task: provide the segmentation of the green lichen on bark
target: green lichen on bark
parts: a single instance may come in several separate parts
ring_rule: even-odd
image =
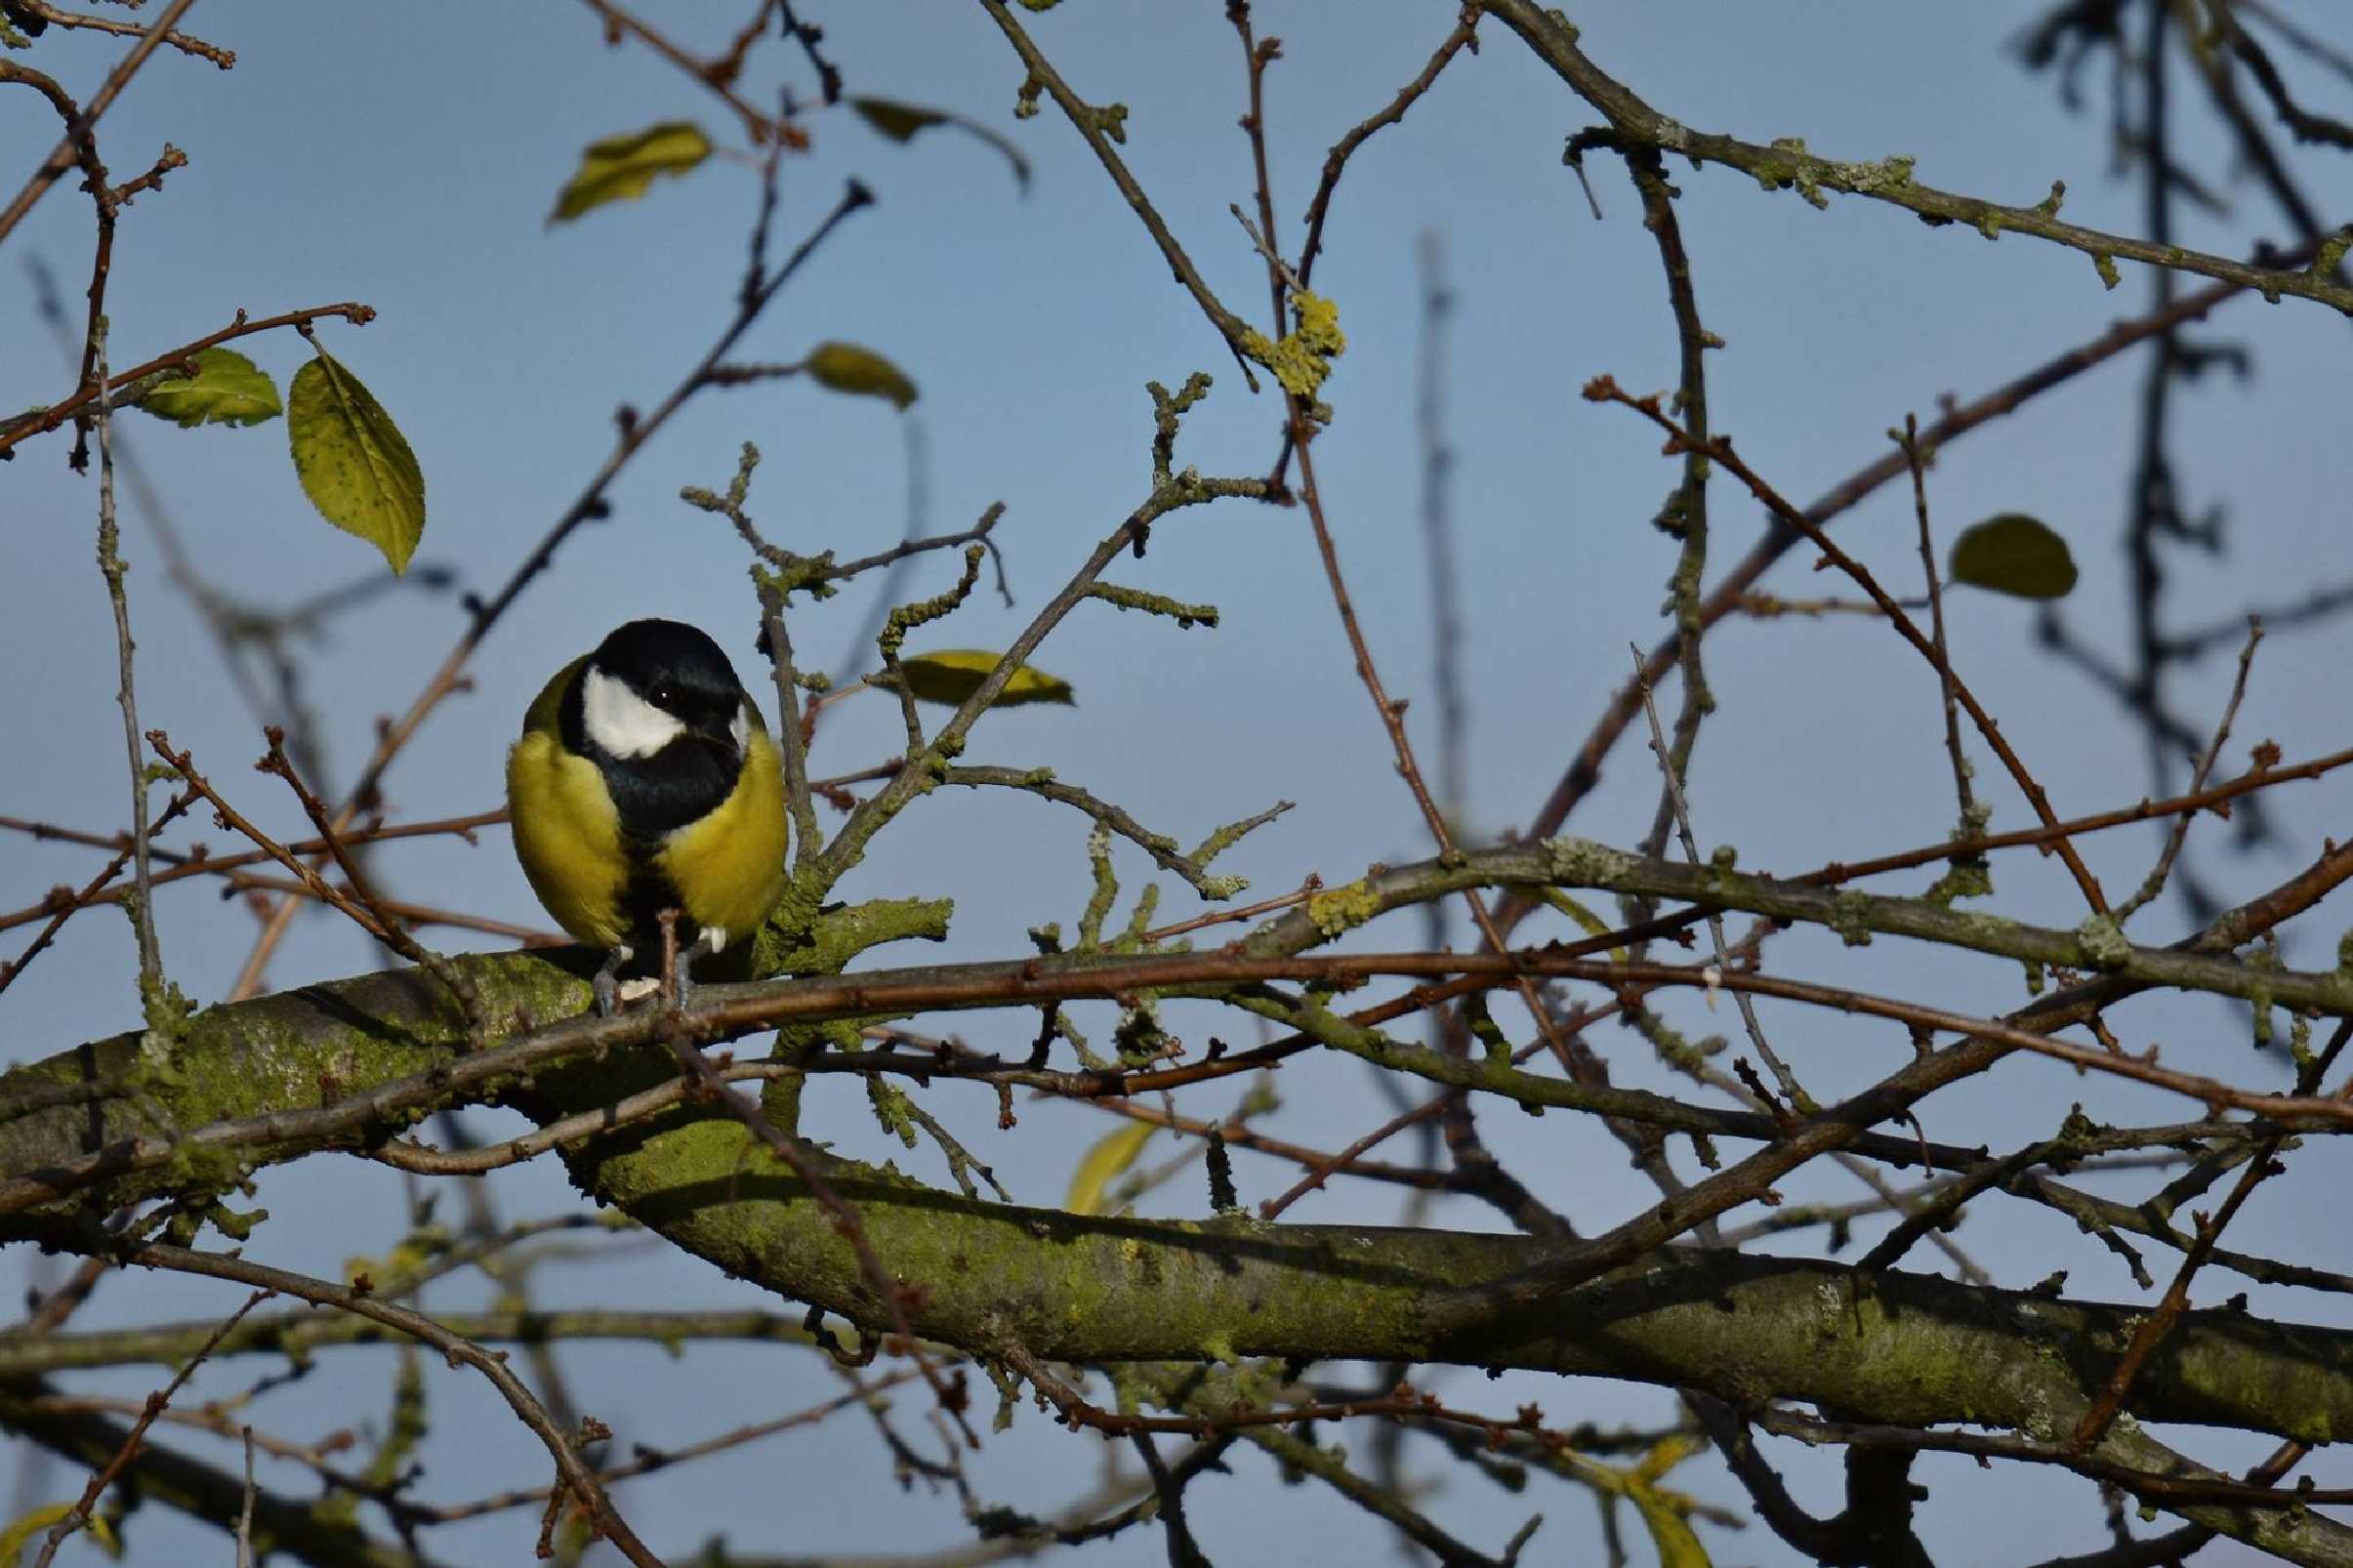
[[[1286,391],[1308,405],[1311,416],[1321,422],[1329,419],[1329,411],[1315,397],[1332,371],[1331,361],[1344,351],[1347,341],[1339,326],[1339,309],[1335,301],[1304,290],[1294,290],[1291,297],[1296,326],[1277,343],[1254,329],[1244,331],[1239,342],[1241,352],[1269,369]]]
[[[1872,901],[1869,895],[1850,889],[1839,892],[1835,896],[1829,926],[1847,947],[1869,946],[1873,939],[1871,919]]]
[[[2077,967],[2112,970],[2124,967],[2131,958],[2131,944],[2113,917],[2105,914],[2087,916],[2078,928],[2080,951]]]
[[[1639,858],[1588,839],[1561,835],[1542,842],[1541,850],[1548,879],[1563,886],[1596,887],[1621,891],[1615,885]]]
[[[1307,918],[1325,938],[1335,938],[1378,916],[1383,909],[1383,899],[1361,880],[1312,895],[1306,902]]]

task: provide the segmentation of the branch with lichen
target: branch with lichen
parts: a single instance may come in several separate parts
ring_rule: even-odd
[[[829,1165],[894,1276],[926,1281],[916,1331],[929,1339],[983,1348],[1010,1326],[1036,1354],[1071,1361],[1243,1354],[1400,1355],[1651,1379],[1739,1395],[1754,1377],[1795,1398],[1824,1397],[1867,1420],[2029,1423],[2076,1398],[2129,1324],[2128,1311],[1887,1275],[1861,1286],[1840,1267],[1662,1254],[1635,1269],[1547,1295],[1543,1331],[1533,1342],[1507,1318],[1433,1333],[1441,1300],[1573,1255],[1532,1238],[1103,1220],[965,1202],[888,1174]],[[45,1083],[118,1082],[113,1095],[52,1102],[0,1126],[0,1168],[21,1183],[79,1153],[95,1111],[110,1134],[150,1126],[161,1151],[141,1181],[102,1177],[94,1201],[235,1181],[263,1166],[322,1148],[357,1146],[434,1101],[391,1095],[338,1130],[316,1116],[321,1081],[362,1101],[404,1062],[420,1092],[512,1104],[540,1119],[600,1103],[631,1083],[673,1073],[655,1017],[626,1015],[539,1031],[545,1053],[524,1059],[463,1052],[464,1022],[439,987],[409,970],[213,1011],[194,1020],[174,1077],[133,1082],[134,1041],[105,1042],[0,1080],[0,1094]],[[577,1180],[662,1235],[778,1291],[871,1324],[872,1302],[827,1215],[738,1123],[687,1101],[613,1139],[588,1138],[564,1150]],[[2300,1435],[2353,1415],[2352,1339],[2220,1315],[2190,1320],[2134,1391],[2144,1419],[2220,1422]],[[587,963],[510,955],[467,959],[496,1018],[533,1008],[550,1017],[583,1004]],[[1370,879],[1291,928],[1309,946],[1386,906],[1414,882],[1432,897],[1452,891],[1451,869],[1434,863]],[[1237,960],[1203,955],[995,966],[1008,985],[1064,969],[1093,975],[1083,995],[1118,996],[1157,987],[1166,965]],[[1728,872],[1607,858],[1557,844],[1465,856],[1525,855],[1483,868],[1509,881],[1533,875],[1548,853],[1596,883]],[[882,1012],[911,1005],[887,974],[823,981],[810,1013]],[[1755,879],[1717,892],[1799,912],[1818,889]],[[235,1136],[207,1137],[203,1123],[229,1083],[257,1114]],[[1891,928],[1929,913],[1890,899],[1853,912]],[[782,987],[714,988],[721,1029],[737,999]],[[932,971],[930,998],[946,1006],[966,966]],[[67,1219],[20,1211],[7,1227],[26,1236]],[[2074,1348],[2064,1357],[2014,1354],[2045,1336]],[[1968,1387],[1920,1376],[1929,1365],[1965,1369]],[[131,1164],[138,1148],[108,1143],[100,1163]],[[2018,1369],[1988,1391],[1981,1369]],[[1387,1064],[1413,1070],[1409,1049],[1386,1052]]]
[[[1248,887],[1247,878],[1210,874],[1209,862],[1250,831],[1292,808],[1294,803],[1280,802],[1269,809],[1216,832],[1190,855],[1182,852],[1176,840],[1149,830],[1123,809],[1079,787],[1055,780],[1052,768],[1022,769],[995,766],[953,766],[939,775],[942,784],[974,788],[1004,788],[1028,793],[1076,809],[1144,850],[1163,869],[1180,878],[1205,899],[1219,900],[1232,897]]]
[[[2310,299],[2353,316],[2353,290],[2334,278],[2336,257],[2293,269],[2252,265],[2180,246],[2092,229],[2059,220],[2062,186],[2033,205],[2004,204],[1941,189],[1914,179],[1915,159],[1901,154],[1871,162],[1825,158],[1810,151],[1800,138],[1784,138],[1762,145],[1728,136],[1697,131],[1662,113],[1603,70],[1578,47],[1578,28],[1533,0],[1488,0],[1486,7],[1629,142],[1689,158],[1696,165],[1713,162],[1743,171],[1768,190],[1793,189],[1814,206],[1827,206],[1825,191],[1857,195],[1902,207],[1933,225],[1963,224],[1991,239],[2012,230],[2077,250],[2090,259],[2104,284],[2112,289],[2121,279],[2115,263],[2124,259],[2253,288],[2273,303],[2285,295]]]
[[[1647,859],[1577,840],[1553,840],[1383,870],[1272,919],[1236,946],[1213,954],[1086,955],[839,975],[848,959],[882,942],[944,932],[945,906],[905,900],[813,915],[798,939],[780,927],[763,935],[762,961],[816,977],[712,988],[697,1025],[720,1040],[763,1028],[871,1021],[929,1011],[1016,1007],[1154,993],[1220,999],[1308,1027],[1322,1011],[1317,990],[1384,976],[1471,976],[1474,989],[1548,973],[1613,985],[1745,989],[1969,1036],[1995,1053],[2020,1048],[2276,1116],[2342,1119],[2342,1103],[2267,1095],[2050,1038],[2052,998],[2002,1023],[1780,977],[1670,966],[1604,963],[1546,954],[1301,956],[1387,912],[1481,886],[1562,885],[1634,893],[1823,926],[1858,942],[1876,934],[1904,935],[2037,966],[2091,970],[2099,978],[2078,992],[2111,997],[2152,987],[2199,990],[2299,1010],[2353,1014],[2353,971],[2296,971],[2229,958],[2226,950],[2353,875],[2353,849],[2340,849],[2188,947],[2139,948],[2094,919],[2072,932],[1896,898]],[[410,970],[208,1011],[193,1017],[168,1062],[147,1061],[136,1034],[100,1042],[0,1076],[0,1237],[45,1234],[82,1193],[112,1207],[160,1194],[225,1191],[264,1166],[322,1149],[364,1149],[425,1111],[456,1103],[521,1103],[563,1073],[597,1089],[588,1105],[603,1105],[647,1085],[600,1065],[600,1053],[658,1041],[663,1020],[646,1011],[588,1019],[587,957],[561,952],[456,958],[493,1025],[470,1052],[465,1018],[445,989]],[[1672,1100],[1521,1072],[1506,1062],[1470,1062],[1350,1035],[1338,1021],[1316,1038],[1440,1083],[1683,1126]],[[1944,1081],[1966,1066],[1953,1048],[1893,1077]],[[1266,990],[1286,978],[1311,988],[1296,1000]],[[321,1104],[320,1083],[338,1085],[338,1096]],[[567,1019],[531,1029],[522,1019]]]
[[[1204,477],[1194,468],[1169,473],[1179,416],[1207,392],[1211,378],[1196,372],[1174,398],[1158,383],[1147,384],[1155,405],[1154,485],[1146,499],[1100,542],[1065,584],[1002,653],[997,664],[928,741],[920,741],[910,694],[900,684],[911,745],[904,763],[884,787],[860,804],[805,876],[820,888],[828,887],[856,863],[875,835],[918,796],[936,786],[940,772],[962,752],[970,732],[1039,645],[1092,591],[1110,564],[1124,550],[1140,549],[1154,523],[1172,513],[1228,498],[1265,499],[1269,487],[1262,479]],[[884,647],[886,672],[894,668],[896,645]],[[968,567],[976,569],[976,547],[968,547]]]

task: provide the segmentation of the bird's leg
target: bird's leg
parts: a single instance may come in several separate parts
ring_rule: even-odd
[[[620,943],[609,950],[605,961],[593,979],[593,989],[598,1016],[610,1018],[619,1009],[619,970],[634,957],[634,948]]]
[[[724,949],[728,934],[724,928],[704,928],[694,941],[677,952],[674,980],[677,1009],[681,1012],[692,1011],[695,985],[690,975],[693,959],[704,954],[717,954]]]

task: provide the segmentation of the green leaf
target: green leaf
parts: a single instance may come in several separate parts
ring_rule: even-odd
[[[920,130],[950,122],[951,117],[945,112],[891,100],[868,96],[849,99],[852,107],[874,130],[894,142],[905,144]]]
[[[2078,572],[2065,540],[2034,516],[2014,513],[1996,516],[1965,530],[1954,541],[1948,574],[1953,581],[1972,584],[1999,593],[2032,599],[2053,599],[2066,596],[2078,582]]]
[[[905,657],[898,666],[907,688],[919,700],[957,707],[971,696],[1002,658],[1000,652],[953,648]],[[1018,666],[995,701],[996,708],[1035,703],[1076,704],[1071,683],[1028,665]]]
[[[1076,1216],[1100,1214],[1109,1182],[1134,1165],[1157,1128],[1153,1124],[1131,1121],[1118,1128],[1093,1145],[1082,1158],[1068,1187],[1064,1208]]]
[[[949,112],[879,97],[853,97],[847,102],[872,129],[893,142],[903,144],[929,127],[944,125],[963,131],[992,145],[1008,159],[1019,186],[1025,193],[1030,180],[1030,165],[1016,144],[993,129]]]
[[[584,149],[579,167],[559,193],[549,223],[570,221],[603,204],[640,197],[658,175],[683,175],[703,163],[712,151],[712,144],[696,124],[686,121],[668,121],[641,130],[594,142]]]
[[[349,370],[323,352],[298,370],[291,385],[287,413],[290,445],[299,479],[314,507],[329,522],[379,547],[395,575],[404,572],[422,534],[426,518],[424,478],[418,461],[392,418]]]
[[[885,397],[903,412],[920,395],[914,383],[888,359],[860,346],[838,342],[825,342],[813,349],[803,364],[806,372],[821,385],[846,393]]]
[[[186,429],[209,423],[251,426],[280,415],[282,407],[277,391],[268,376],[243,355],[222,347],[203,349],[191,356],[198,370],[193,377],[177,377],[151,385],[134,406]]]

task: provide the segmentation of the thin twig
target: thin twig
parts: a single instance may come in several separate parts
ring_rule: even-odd
[[[611,0],[585,0],[604,22],[608,39],[616,43],[623,32],[635,37],[715,94],[737,115],[754,144],[775,144],[805,150],[807,144],[806,133],[789,121],[765,114],[734,90],[731,79],[740,62],[740,55],[733,54],[709,62],[698,59]]]
[[[478,1042],[487,1025],[480,997],[471,980],[457,971],[447,959],[413,939],[400,921],[375,894],[351,852],[336,833],[328,806],[304,783],[284,749],[284,730],[274,725],[265,729],[268,750],[256,768],[285,781],[328,847],[328,852],[345,876],[352,899],[368,912],[376,926],[387,934],[383,939],[395,953],[427,970],[457,1001]],[[280,863],[304,869],[302,861],[286,853]]]
[[[1691,824],[1687,801],[1677,777],[1663,727],[1647,685],[1643,689],[1644,708],[1651,733],[1651,747],[1658,760],[1679,842],[1690,864],[1696,867],[1704,864]],[[1734,990],[1734,1000],[1749,1038],[1797,1114],[1808,1114],[1817,1104],[1768,1042],[1755,1015],[1753,1003],[1745,991]],[[1711,911],[1705,916],[1715,965],[1720,971],[1731,964],[1720,914]],[[1642,656],[1638,645],[1629,644],[1636,675],[1640,675]]]
[[[1081,100],[1000,0],[981,0],[982,8],[1008,39],[1036,83],[1053,99],[1145,227],[1175,274],[1223,339],[1252,392],[1258,391],[1258,381],[1243,347],[1249,328],[1218,299],[1112,146],[1112,140],[1126,140],[1122,120]]]
[[[1484,9],[1476,4],[1465,4],[1458,21],[1417,75],[1403,86],[1387,104],[1352,128],[1328,151],[1317,187],[1304,214],[1305,238],[1298,270],[1302,285],[1309,280],[1322,248],[1322,238],[1330,204],[1341,177],[1353,154],[1375,133],[1400,122],[1410,108],[1434,85],[1437,77],[1464,48],[1477,54],[1476,24]]]
[[[2265,634],[2260,617],[2250,616],[2233,684],[2211,741],[2198,760],[2188,790],[2193,795],[2203,790],[2231,733],[2233,723],[2245,696],[2254,653]],[[2117,910],[2120,924],[2155,899],[2163,889],[2184,846],[2195,813],[2183,813],[2175,818],[2159,858],[2140,887]]]
[[[115,511],[111,419],[103,407],[96,421],[101,458],[97,557],[112,610],[118,669],[117,704],[123,723],[130,781],[132,815],[132,846],[136,900],[132,911],[139,957],[140,991],[151,1007],[162,991],[163,976],[152,908],[152,870],[146,772],[141,748],[134,672],[135,656],[124,581],[127,568],[120,554],[120,535]],[[104,322],[99,322],[93,336],[98,380],[103,384],[105,374]]]
[[[502,808],[459,817],[408,824],[356,828],[341,836],[347,846],[422,837],[456,835],[474,844],[475,828],[504,825],[508,813]],[[150,854],[169,868],[154,874],[153,886],[162,887],[193,877],[232,874],[246,867],[274,859],[260,849],[215,856],[154,848]],[[0,931],[47,917],[60,917],[91,905],[122,901],[127,893],[104,886],[111,877],[94,879],[93,888],[76,895],[64,909],[54,898],[0,915]],[[25,833],[37,839],[54,840],[117,850],[127,864],[132,842],[128,834],[101,835],[0,815],[0,828]],[[327,853],[325,840],[291,842],[284,846],[290,853],[307,856]],[[150,835],[188,807],[184,805],[157,818]],[[188,791],[188,805],[202,796]]]
[[[69,11],[47,0],[12,0],[12,8],[39,18],[43,21],[69,30],[86,29],[121,36],[139,37],[148,31],[147,24],[114,20],[106,17]],[[162,42],[191,57],[206,60],[222,70],[233,68],[237,59],[235,52],[176,31],[164,33]]]
[[[1920,629],[1860,562],[1831,540],[1812,519],[1786,501],[1735,452],[1728,437],[1719,434],[1700,442],[1661,409],[1657,398],[1635,398],[1624,392],[1609,376],[1600,376],[1587,384],[1587,400],[1616,403],[1638,412],[1668,433],[1676,451],[1698,446],[1743,482],[1780,520],[1806,536],[1835,567],[1846,573],[1878,604],[1893,628],[1951,684],[1954,694],[2006,768],[2046,829],[2058,823],[2045,792],[2024,764],[1986,710]],[[2096,879],[2068,842],[2061,838],[2052,844],[2095,914],[2108,914],[2107,900]]]
[[[5,991],[32,960],[52,942],[60,928],[73,914],[99,900],[135,853],[140,840],[134,838],[86,886],[51,913],[47,925],[16,959],[0,964],[0,991]],[[189,808],[201,796],[191,789],[176,796],[148,828],[148,839]],[[133,891],[143,910],[151,909],[151,893],[157,880],[150,874],[144,895]],[[50,903],[27,912],[28,918],[51,909]],[[16,922],[0,918],[0,930]],[[121,893],[112,896],[119,901]]]
[[[104,1489],[138,1457],[147,1429],[224,1337],[254,1307],[277,1293],[268,1289],[258,1290],[219,1326],[211,1339],[180,1370],[163,1389],[148,1396],[139,1417],[113,1460],[95,1473],[76,1504],[49,1532],[35,1560],[35,1568],[50,1568],[59,1547],[67,1537],[86,1525]]]
[[[1929,455],[1920,444],[1917,416],[1907,411],[1902,433],[1897,439],[1911,476],[1920,555],[1927,585],[1926,598],[1938,670],[1948,755],[1953,773],[1961,833],[1970,834],[1981,830],[1971,780],[1972,768],[1963,751],[1942,600],[1942,585],[1934,549],[1923,474]]]
[[[2236,1184],[2211,1218],[2200,1217],[2195,1237],[2157,1309],[2142,1319],[2100,1394],[2074,1430],[2068,1445],[2079,1456],[2096,1447],[2128,1399],[2136,1380],[2158,1346],[2181,1319],[2192,1279],[2210,1257],[2223,1231],[2257,1185],[2281,1169],[2276,1159],[2286,1139],[2283,1134],[2267,1135],[2251,1153]],[[2353,1017],[2341,1022],[2321,1053],[2298,1070],[2296,1092],[2308,1095],[2322,1083],[2328,1069],[2353,1036]],[[2353,1083],[2339,1096],[2353,1093]]]
[[[71,118],[67,132],[28,178],[26,184],[0,214],[0,240],[4,240],[47,190],[76,163],[97,123],[153,52],[171,34],[195,0],[170,0],[130,50],[109,72],[95,95]]]
[[[620,1516],[600,1481],[580,1456],[570,1437],[549,1418],[546,1409],[507,1365],[505,1358],[454,1334],[422,1313],[382,1301],[358,1287],[338,1285],[237,1258],[161,1243],[144,1243],[127,1251],[125,1262],[249,1284],[360,1316],[413,1338],[442,1353],[453,1364],[469,1364],[488,1379],[522,1424],[536,1435],[554,1459],[559,1478],[589,1513],[599,1533],[638,1568],[662,1568],[661,1562]]]
[[[2204,319],[2214,308],[2245,292],[2241,285],[2222,282],[2133,318],[2113,323],[2103,334],[2058,354],[1975,399],[1952,407],[1923,433],[1922,446],[1936,450],[2119,354],[2184,322]],[[1639,711],[1638,687],[1629,681],[1612,697],[1523,831],[1525,838],[1544,838],[1555,833],[1600,780],[1603,762]],[[1712,626],[1740,607],[1766,571],[1806,535],[1795,527],[1776,526],[1742,557],[1709,594],[1702,606],[1702,626]],[[1871,462],[1819,497],[1806,511],[1806,517],[1819,526],[1828,524],[1908,469],[1901,452],[1889,452]],[[1664,679],[1678,658],[1680,634],[1670,634],[1645,657],[1644,678],[1654,682]],[[1508,931],[1538,906],[1526,899],[1506,897],[1499,908],[1499,921]],[[2310,259],[2309,246],[2292,251],[2284,261]]]

